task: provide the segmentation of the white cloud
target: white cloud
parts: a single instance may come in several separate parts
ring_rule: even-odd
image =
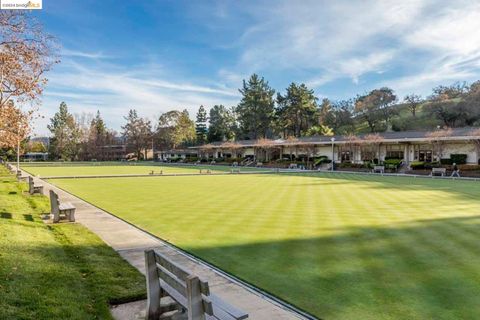
[[[439,81],[470,80],[478,73],[480,46],[480,4],[476,1],[435,1],[431,0],[389,1],[344,1],[304,1],[300,2],[284,1],[262,6],[251,5],[245,9],[258,22],[248,26],[239,41],[242,52],[236,68],[232,67],[227,71],[234,73],[240,70],[244,72],[267,72],[282,70],[286,73],[297,70],[305,70],[319,74],[303,81],[317,88],[334,80],[349,78],[356,84],[361,77],[370,73],[381,74],[386,78],[378,83],[370,83],[371,87],[388,83],[397,84],[406,90],[414,90],[416,86],[424,87],[438,83]]]
[[[210,86],[167,80],[171,75],[158,74],[156,67],[152,73],[149,67],[140,67],[133,72],[115,65],[100,63],[80,63],[70,58],[63,62],[59,71],[50,75],[41,110],[45,118],[36,121],[36,134],[46,134],[46,125],[49,119],[56,111],[61,101],[65,101],[72,113],[94,113],[98,108],[104,116],[108,124],[118,131],[123,121],[123,116],[132,108],[137,109],[141,115],[154,119],[160,114],[172,109],[187,109],[193,118],[200,104],[210,107],[215,104],[223,103],[229,105],[237,102],[238,91],[226,87],[222,85],[212,84]]]

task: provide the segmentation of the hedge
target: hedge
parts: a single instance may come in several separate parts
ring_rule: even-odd
[[[456,163],[458,165],[462,164],[466,164],[467,160],[467,154],[452,154],[451,153],[450,158],[452,162],[452,163]]]

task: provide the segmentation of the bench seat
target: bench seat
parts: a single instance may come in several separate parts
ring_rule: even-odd
[[[69,210],[74,210],[76,209],[74,205],[68,202],[64,203],[62,203],[59,205],[59,209],[60,211]]]

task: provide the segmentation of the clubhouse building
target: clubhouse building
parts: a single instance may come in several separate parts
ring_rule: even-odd
[[[245,140],[233,142],[217,142],[181,150],[174,150],[162,152],[161,157],[166,160],[172,157],[185,158],[194,157],[212,159],[224,159],[235,158],[241,161],[247,160],[268,162],[282,159],[287,161],[322,157],[333,159],[337,163],[363,163],[367,161],[382,162],[387,159],[402,159],[405,165],[415,161],[427,163],[449,159],[454,155],[461,155],[466,164],[480,164],[480,128],[465,127],[452,129],[441,129],[433,131],[417,131],[389,132],[372,134],[340,136],[318,136],[282,139],[274,139]]]

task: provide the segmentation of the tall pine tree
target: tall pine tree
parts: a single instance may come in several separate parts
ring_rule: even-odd
[[[203,144],[206,142],[207,136],[207,113],[203,105],[201,105],[197,113],[195,126],[196,138],[198,144]]]
[[[239,90],[242,95],[242,99],[237,107],[238,120],[243,134],[251,139],[266,138],[271,132],[272,124],[275,115],[274,102],[273,97],[276,91],[269,86],[267,81],[255,74],[253,74],[248,81],[243,80],[243,88]]]

